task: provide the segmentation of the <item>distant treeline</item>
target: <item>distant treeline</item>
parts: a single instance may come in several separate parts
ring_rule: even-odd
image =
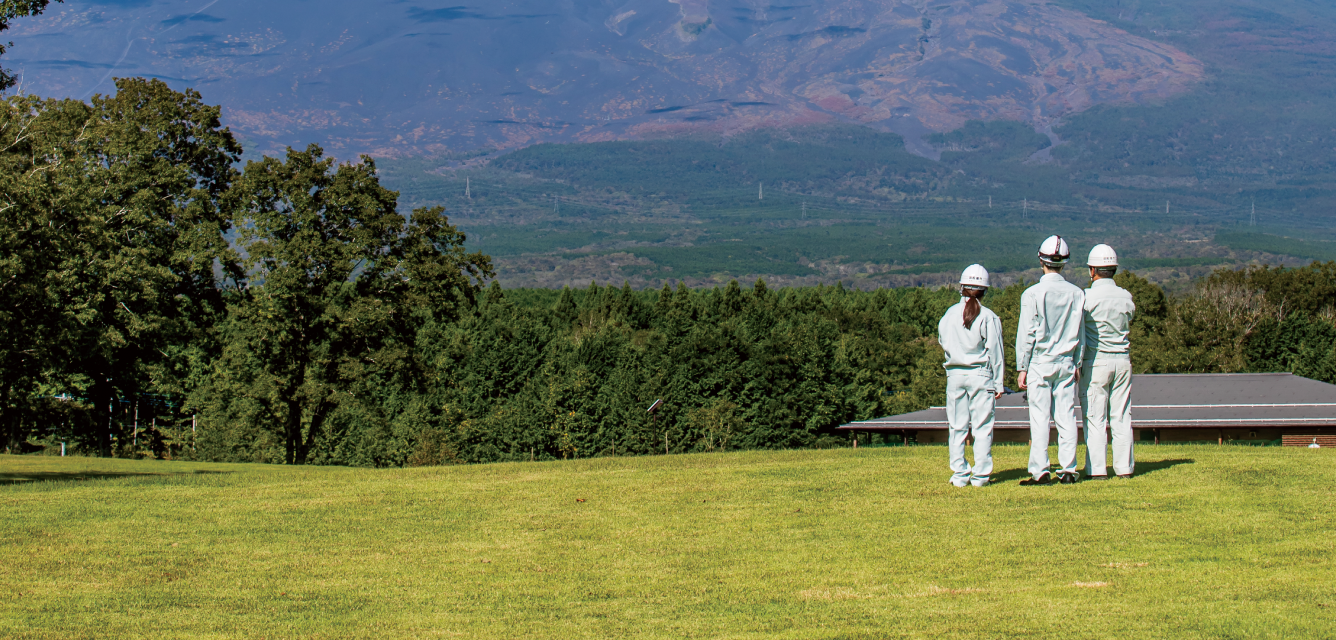
[[[436,208],[399,214],[397,194],[381,187],[374,163],[336,164],[315,147],[236,167],[242,149],[195,92],[176,93],[159,81],[120,80],[116,97],[79,101],[9,97],[0,113],[0,425],[7,450],[164,457],[216,460],[388,466],[759,448],[836,446],[844,441],[832,429],[842,423],[939,404],[944,386],[935,323],[958,296],[951,288],[856,291],[838,286],[771,290],[761,281],[703,289],[597,286],[559,291],[482,287],[494,274],[487,256],[463,250],[464,238]],[[1138,372],[1288,371],[1336,382],[1336,262],[1301,268],[1216,272],[1190,295],[1174,298],[1132,273],[1117,277],[1137,298],[1132,354]],[[984,302],[1000,314],[1009,337],[1014,334],[1022,284],[990,292]]]
[[[346,421],[342,437],[328,439],[328,461],[353,464],[475,462],[751,448],[817,447],[847,444],[832,429],[843,422],[915,410],[939,403],[946,384],[935,334],[937,319],[960,298],[954,290],[912,288],[864,292],[835,287],[770,290],[760,281],[745,289],[735,281],[712,289],[664,288],[658,292],[592,285],[586,290],[487,290],[474,315],[424,336],[419,355],[433,366],[426,383],[407,394],[401,385],[378,386],[383,426],[364,419]],[[1289,371],[1336,383],[1335,262],[1288,270],[1221,271],[1201,283],[1195,294],[1173,299],[1135,274],[1119,274],[1118,282],[1132,291],[1141,310],[1134,327],[1134,364],[1138,372]],[[1020,296],[1025,284],[990,292],[984,303],[1000,313],[1007,336],[1008,386],[1015,389],[1012,349]],[[249,459],[261,450],[247,447],[236,459]],[[646,410],[659,399],[663,403],[651,414]]]

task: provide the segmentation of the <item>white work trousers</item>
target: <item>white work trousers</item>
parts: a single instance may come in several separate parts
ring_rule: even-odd
[[[1106,463],[1108,436],[1112,436],[1112,465],[1117,475],[1131,475],[1134,469],[1133,433],[1130,406],[1131,376],[1131,361],[1125,354],[1102,358],[1084,363],[1080,385],[1080,395],[1087,448],[1086,473],[1092,476],[1107,476]]]
[[[978,485],[986,483],[993,468],[991,449],[993,437],[995,406],[995,397],[989,388],[992,384],[991,378],[979,375],[947,375],[946,408],[949,430],[949,454],[953,485],[962,486],[968,482]],[[972,470],[965,457],[965,437],[972,433],[974,440],[974,465]]]
[[[1036,479],[1049,470],[1050,460],[1048,451],[1049,441],[1050,419],[1056,428],[1058,436],[1059,473],[1075,473],[1078,440],[1076,414],[1077,391],[1075,363],[1069,358],[1054,362],[1031,362],[1027,375],[1027,396],[1029,408],[1031,439],[1031,448],[1028,471]]]

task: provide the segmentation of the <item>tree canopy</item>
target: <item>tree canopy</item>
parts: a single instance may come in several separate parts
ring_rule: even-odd
[[[52,0],[0,0],[0,32],[8,30],[10,22],[17,18],[35,16],[41,14]],[[0,90],[9,89],[17,83],[17,79],[4,69],[0,67]],[[0,44],[0,56],[5,53],[8,45],[13,43]],[[59,3],[64,0],[54,0]]]

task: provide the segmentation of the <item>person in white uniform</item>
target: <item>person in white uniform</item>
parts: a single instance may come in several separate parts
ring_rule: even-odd
[[[938,325],[938,340],[945,353],[944,366],[947,374],[946,409],[949,426],[949,451],[952,485],[959,487],[988,485],[993,465],[991,450],[996,399],[1003,393],[1004,358],[1001,322],[997,315],[979,302],[989,287],[989,274],[984,268],[976,263],[965,270],[960,279],[962,297],[960,302],[948,309]],[[968,434],[973,434],[974,466],[969,465],[965,456],[965,441]]]
[[[1104,243],[1093,248],[1088,259],[1092,284],[1084,295],[1084,357],[1081,369],[1080,394],[1087,448],[1086,474],[1093,479],[1107,479],[1106,459],[1109,435],[1112,439],[1114,473],[1121,477],[1130,477],[1134,469],[1133,436],[1130,405],[1131,383],[1131,365],[1128,335],[1135,308],[1132,295],[1114,283],[1118,262],[1116,252]]]
[[[1032,477],[1021,484],[1048,484],[1051,480],[1048,448],[1050,419],[1058,431],[1059,480],[1065,484],[1077,482],[1076,455],[1078,440],[1076,416],[1078,365],[1082,360],[1084,292],[1065,280],[1060,272],[1070,257],[1069,245],[1059,236],[1051,236],[1041,244],[1038,254],[1044,273],[1039,282],[1023,292],[1016,344],[1018,386],[1027,391],[1031,436],[1031,449],[1028,470]]]

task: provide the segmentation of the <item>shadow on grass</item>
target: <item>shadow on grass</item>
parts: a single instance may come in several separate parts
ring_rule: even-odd
[[[66,481],[75,481],[137,477],[167,477],[189,475],[231,473],[226,471],[197,470],[192,472],[172,473],[95,471],[71,472],[39,472],[17,473],[0,473],[0,486],[39,482]]]
[[[1184,464],[1195,464],[1195,459],[1169,459],[1165,460],[1137,462],[1133,478],[1150,474],[1165,469]],[[1028,470],[1023,469],[1012,469],[996,473],[991,476],[991,482],[1000,483],[1026,479],[1030,477]],[[1058,484],[1054,475],[1054,484]],[[1112,474],[1112,468],[1109,468],[1109,473]],[[1083,481],[1086,476],[1082,476]]]

